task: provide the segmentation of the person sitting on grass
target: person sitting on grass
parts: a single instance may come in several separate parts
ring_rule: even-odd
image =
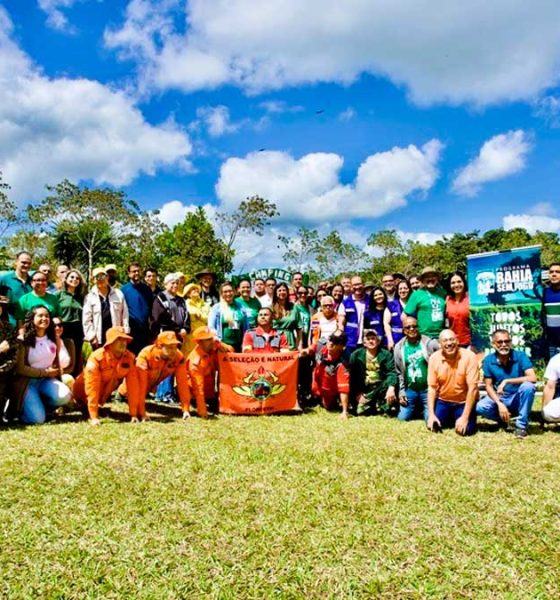
[[[428,386],[427,382],[428,364],[429,356],[439,348],[437,342],[426,336],[420,336],[416,319],[405,315],[402,321],[402,326],[405,337],[398,342],[394,349],[394,361],[399,380],[399,406],[398,420],[408,421],[420,415],[426,421],[428,416],[427,405]]]
[[[184,354],[177,348],[182,344],[173,331],[164,331],[159,334],[154,344],[147,346],[141,350],[136,360],[139,393],[137,410],[138,418],[142,420],[147,420],[145,405],[145,400],[148,394],[155,391],[160,382],[169,377],[174,375],[177,385],[177,389],[183,413],[183,419],[190,417],[189,407],[191,398]]]
[[[515,428],[515,435],[517,439],[524,439],[527,435],[528,421],[534,400],[536,389],[536,374],[531,361],[525,353],[511,348],[512,341],[509,332],[503,328],[493,331],[492,342],[495,352],[485,357],[482,363],[485,385],[487,396],[478,402],[476,408],[477,414],[491,420],[507,425],[511,417],[517,416]]]
[[[191,338],[197,344],[189,355],[187,361],[187,370],[192,395],[196,404],[198,415],[204,418],[208,416],[207,405],[213,413],[218,413],[218,393],[216,387],[216,376],[218,369],[218,352],[232,352],[234,348],[216,339],[214,333],[207,327],[203,326],[196,329]]]
[[[83,372],[76,379],[73,390],[75,401],[89,416],[90,424],[96,426],[100,425],[99,410],[124,380],[126,384],[131,422],[138,422],[146,417],[138,412],[138,381],[134,354],[127,349],[128,342],[132,341],[132,337],[126,333],[124,327],[116,326],[107,330],[105,344],[90,355]]]
[[[356,406],[357,415],[371,415],[380,414],[394,417],[398,411],[398,402],[396,394],[397,378],[392,353],[381,347],[382,339],[376,330],[364,330],[363,337],[364,348],[359,348],[352,353],[350,360],[351,393],[353,402]]]
[[[554,423],[560,423],[560,352],[551,358],[546,367],[544,375],[545,385],[543,390],[542,405],[542,415],[545,422]]]
[[[246,332],[243,337],[242,352],[289,352],[288,342],[285,333],[274,329],[272,325],[273,319],[273,310],[269,307],[261,307],[257,315],[257,327]]]
[[[29,425],[45,423],[49,411],[54,412],[57,408],[65,405],[71,400],[72,392],[60,379],[64,368],[68,366],[71,360],[64,345],[58,342],[49,310],[43,306],[35,306],[26,314],[17,354],[11,397],[14,401],[15,414],[20,414],[22,422]]]
[[[473,435],[476,431],[476,414],[475,405],[478,392],[479,364],[476,355],[468,349],[459,347],[456,335],[451,329],[444,329],[439,336],[440,349],[432,354],[428,363],[428,415],[427,428],[433,432],[438,432],[445,428],[454,428],[458,434],[464,436]]]
[[[347,420],[349,413],[350,375],[344,353],[348,337],[341,330],[330,334],[326,345],[318,352],[316,365],[313,372],[312,387],[313,396],[318,397],[322,405],[326,410],[331,411],[342,409],[341,417]]]

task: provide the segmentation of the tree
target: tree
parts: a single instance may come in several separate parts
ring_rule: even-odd
[[[155,264],[160,270],[168,272],[182,270],[189,279],[199,271],[203,269],[210,269],[220,275],[225,272],[230,272],[233,266],[231,252],[224,242],[216,237],[214,229],[207,217],[204,207],[198,207],[196,211],[187,214],[183,222],[174,226],[172,230],[165,231],[155,238],[155,245],[157,249],[158,259]]]
[[[238,235],[241,231],[251,232],[259,236],[263,236],[265,228],[271,224],[271,219],[280,215],[275,204],[257,195],[245,198],[236,210],[230,213],[224,212],[217,213],[217,220],[221,229],[222,239],[227,250],[226,262],[231,263],[235,254],[235,250],[234,246]],[[221,270],[222,272],[227,273],[231,268],[224,263]]]
[[[277,240],[284,246],[285,251],[282,257],[284,261],[287,265],[287,269],[291,271],[308,271],[312,268],[311,263],[315,260],[320,244],[320,236],[316,229],[312,229],[305,227],[300,227],[294,237],[290,237],[279,235]]]
[[[9,228],[16,224],[20,221],[20,217],[18,214],[17,208],[14,202],[8,198],[7,192],[10,188],[9,184],[2,181],[2,172],[0,171],[0,252],[0,264],[6,267],[11,258],[7,249],[9,242],[6,235]]]
[[[86,271],[89,278],[95,262],[102,260],[113,247],[124,238],[134,233],[141,212],[136,202],[127,198],[124,192],[107,188],[99,189],[76,186],[67,179],[54,186],[47,186],[47,190],[52,193],[35,206],[29,206],[27,210],[31,222],[39,224],[42,231],[55,232],[55,237],[62,236],[56,247],[65,248],[65,257],[73,265],[79,264]]]

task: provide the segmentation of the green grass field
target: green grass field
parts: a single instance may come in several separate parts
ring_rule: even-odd
[[[155,412],[150,423],[133,425],[108,417],[98,429],[71,418],[43,426],[0,430],[1,450],[0,469],[0,597],[5,598],[225,598],[558,598],[560,594],[560,430],[541,431],[535,426],[529,439],[517,442],[510,433],[487,430],[465,440],[452,433],[429,434],[419,422],[405,424],[379,417],[343,420],[318,410],[298,417],[223,417],[206,422],[194,418],[186,423]]]

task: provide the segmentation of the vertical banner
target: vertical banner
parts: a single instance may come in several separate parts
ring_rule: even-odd
[[[524,351],[535,361],[544,358],[544,348],[542,318],[542,294],[540,246],[533,246],[503,251],[471,255],[467,256],[467,273],[469,290],[471,335],[473,345],[478,351],[487,352],[491,347],[491,334],[498,329],[505,329],[510,333],[513,348]]]
[[[219,405],[221,414],[257,415],[281,413],[301,410],[297,398],[298,360],[298,352],[287,353],[219,353]]]

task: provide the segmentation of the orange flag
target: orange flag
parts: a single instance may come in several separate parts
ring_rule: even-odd
[[[219,353],[219,404],[221,413],[254,415],[278,413],[301,410],[297,399],[298,355],[297,351],[287,353]]]

